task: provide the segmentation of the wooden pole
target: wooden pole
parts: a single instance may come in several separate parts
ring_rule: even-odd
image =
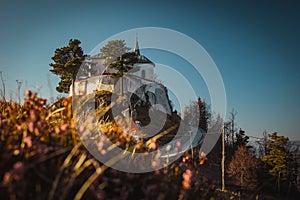
[[[224,134],[225,136],[224,131],[224,124],[222,128],[222,133],[221,138],[222,136],[222,164],[221,162],[222,170],[222,190],[224,193],[225,189],[225,139]]]

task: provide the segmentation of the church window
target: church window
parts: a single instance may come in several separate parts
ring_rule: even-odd
[[[142,70],[141,73],[142,78],[145,78],[145,70]]]

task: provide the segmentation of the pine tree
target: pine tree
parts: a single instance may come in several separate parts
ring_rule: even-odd
[[[263,161],[264,161],[269,165],[270,169],[269,168],[269,173],[277,178],[277,185],[279,191],[280,189],[280,183],[282,180],[286,180],[288,176],[288,170],[289,160],[291,160],[291,155],[288,149],[289,145],[289,138],[287,137],[282,136],[278,136],[276,132],[269,134],[269,140],[267,143],[268,153],[263,157]]]
[[[249,138],[246,134],[245,136],[245,130],[244,132],[241,128],[238,133],[236,135],[236,139],[235,143],[236,147],[245,146],[247,145]]]
[[[126,53],[121,56],[117,58],[117,60],[111,63],[108,67],[112,69],[114,69],[117,71],[114,73],[112,73],[112,77],[119,78],[121,78],[121,95],[123,95],[123,78],[124,74],[130,72],[136,72],[134,71],[139,70],[137,67],[133,68],[133,65],[138,62],[136,61],[138,60],[137,56],[135,52],[128,52],[130,53]]]
[[[56,88],[57,91],[63,93],[68,93],[70,90],[70,86],[73,85],[72,91],[74,92],[75,87],[74,83],[79,69],[86,56],[83,52],[82,48],[79,45],[82,43],[77,39],[70,39],[69,42],[68,46],[63,47],[61,48],[57,48],[54,55],[51,59],[55,62],[50,64],[49,64],[53,69],[50,70],[52,73],[59,76],[61,80]]]
[[[130,48],[126,46],[125,40],[111,40],[104,46],[100,49],[100,57],[104,59],[104,66],[107,67],[113,63],[117,61],[117,59],[130,50]]]
[[[206,102],[200,99],[202,98],[198,97],[198,101],[197,102],[199,109],[200,114],[199,115],[199,125],[198,127],[206,132],[207,132],[208,128],[208,126],[209,120],[211,116],[208,110]]]
[[[207,105],[205,101],[201,100],[201,99],[199,96],[197,101],[195,101],[191,102],[189,106],[184,109],[184,121],[188,124],[194,127],[198,127],[199,128],[205,132],[207,132],[208,128],[208,126],[211,115],[207,107]]]

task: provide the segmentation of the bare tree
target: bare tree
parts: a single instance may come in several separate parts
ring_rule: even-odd
[[[18,80],[16,80],[17,86],[17,95],[19,105],[21,102],[20,92],[22,84],[22,82]]]
[[[231,137],[232,148],[233,146],[234,148],[235,140],[235,132],[237,131],[236,126],[235,117],[236,119],[237,111],[233,109],[232,110],[230,113],[229,122],[228,126],[229,124],[229,133]]]
[[[2,84],[2,89],[3,87],[2,91],[2,95],[1,93],[3,101],[6,101],[5,97],[6,93],[5,95],[6,91],[5,90],[5,85],[2,74],[2,71],[0,71],[0,76]]]

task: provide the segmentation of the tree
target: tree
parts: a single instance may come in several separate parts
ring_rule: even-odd
[[[139,69],[137,68],[134,69],[133,66],[137,61],[138,60],[137,56],[135,52],[128,52],[130,53],[126,53],[117,58],[117,60],[111,63],[108,67],[117,71],[113,73],[112,72],[112,77],[121,78],[121,95],[123,95],[123,77],[125,73],[132,72],[134,72]]]
[[[232,110],[230,113],[230,118],[228,124],[229,131],[229,135],[231,135],[232,148],[233,146],[234,148],[235,143],[235,139],[234,141],[236,130],[236,125],[235,120],[237,113],[237,111],[233,109]]]
[[[280,136],[277,135],[277,132],[273,132],[275,133],[269,134],[269,140],[267,143],[268,153],[263,157],[263,161],[264,161],[270,166],[269,173],[274,176],[277,177],[277,185],[279,192],[280,190],[280,182],[283,180],[287,179],[288,175],[288,168],[289,162],[291,159],[291,155],[288,149],[289,143],[289,139],[288,137]]]
[[[236,138],[235,145],[238,147],[242,146],[246,146],[248,142],[249,138],[246,134],[245,136],[245,131],[244,131],[240,128],[238,133],[236,133]]]
[[[2,75],[2,71],[0,71],[0,78],[2,83],[2,87],[3,91],[2,89],[1,92],[2,100],[5,102],[6,101],[5,96],[6,95],[5,92],[6,92],[5,89],[5,85]]]
[[[259,166],[258,160],[250,153],[249,154],[248,150],[246,146],[240,146],[236,151],[229,165],[227,172],[229,176],[230,177],[231,177],[235,180],[235,184],[239,186],[244,189],[249,189],[253,190],[257,185],[257,173]]]
[[[61,93],[68,93],[70,90],[70,86],[72,85],[73,96],[75,91],[75,86],[74,81],[75,83],[76,76],[80,68],[80,67],[86,56],[83,52],[82,48],[79,45],[82,43],[77,39],[70,39],[69,42],[68,46],[66,46],[61,48],[57,48],[53,57],[51,59],[55,62],[50,64],[49,64],[53,69],[50,70],[52,73],[59,76],[61,80],[56,88],[57,91]]]
[[[291,155],[289,159],[288,166],[288,178],[290,183],[289,184],[289,191],[294,188],[291,187],[293,186],[298,190],[300,191],[299,185],[298,183],[300,175],[300,146],[294,144],[293,146],[292,144],[290,151]]]
[[[211,115],[207,107],[207,105],[205,101],[201,100],[201,99],[199,96],[197,101],[195,101],[191,102],[189,106],[184,109],[184,119],[186,123],[192,126],[197,127],[204,131],[205,132],[207,132],[208,128],[209,118],[210,120]]]
[[[125,40],[111,40],[113,41],[109,41],[105,46],[100,49],[100,57],[104,59],[104,66],[107,67],[114,62],[117,61],[118,57],[120,57],[124,54],[128,52],[130,49],[130,48],[126,46]]]
[[[197,103],[199,108],[200,115],[199,116],[199,125],[198,127],[206,132],[208,131],[208,126],[209,120],[211,116],[210,112],[208,110],[206,102],[200,99],[202,98],[198,97]]]

